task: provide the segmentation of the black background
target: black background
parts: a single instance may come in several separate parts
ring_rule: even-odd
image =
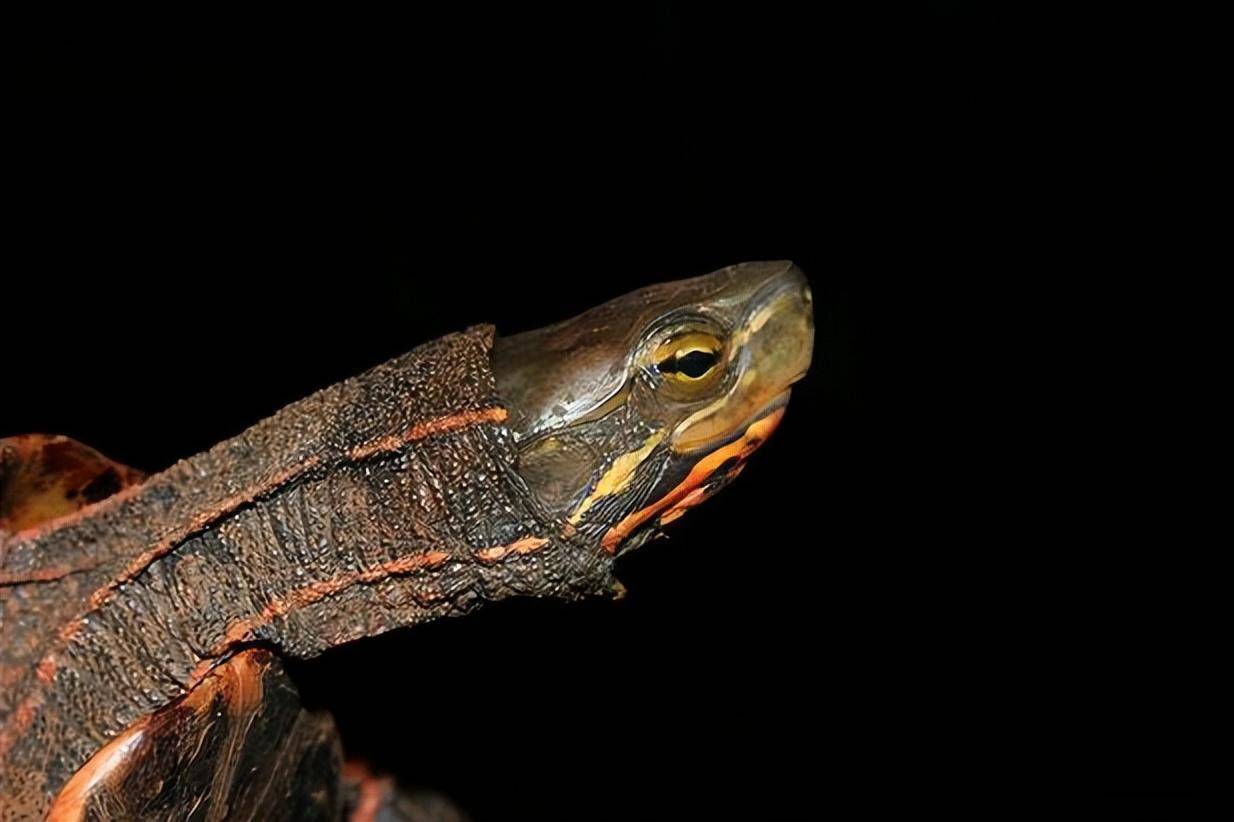
[[[1043,293],[1065,312],[1074,291],[1040,249],[1076,227],[1051,216],[1068,191],[1044,192],[1030,183],[1083,99],[1059,65],[1061,45],[1029,37],[1030,14],[990,18],[973,3],[833,4],[809,13],[792,5],[659,2],[532,10],[432,9],[379,20],[329,16],[60,19],[32,28],[13,111],[4,313],[2,433],[64,432],[147,471],[208,447],[294,400],[441,334],[485,321],[508,333],[540,326],[647,283],[699,274],[739,260],[793,258],[811,278],[817,313],[816,359],[779,432],[735,485],[619,567],[631,595],[622,604],[507,602],[475,616],[356,644],[295,668],[309,701],[333,709],[353,750],[410,783],[442,789],[479,818],[812,818],[837,809],[923,808],[999,812],[1079,794],[1119,797],[1136,810],[1174,801],[1190,784],[1178,672],[1191,648],[1178,637],[1181,572],[1149,562],[1150,548],[1088,537],[1048,518],[1083,504],[1056,485],[1066,468],[1035,463],[1041,395],[1020,387],[1001,332]]]

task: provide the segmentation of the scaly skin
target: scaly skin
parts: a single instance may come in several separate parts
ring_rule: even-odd
[[[0,817],[43,814],[58,789],[99,747],[139,719],[189,692],[216,664],[247,643],[260,642],[288,655],[309,656],[343,642],[438,617],[465,613],[485,601],[516,594],[572,597],[605,592],[612,584],[606,555],[570,540],[564,523],[546,518],[514,472],[515,455],[487,361],[488,329],[445,338],[288,408],[248,431],[147,481],[134,492],[101,504],[88,516],[70,516],[3,542],[0,643],[6,686],[0,732]],[[51,581],[19,582],[46,566],[74,562],[76,570]]]

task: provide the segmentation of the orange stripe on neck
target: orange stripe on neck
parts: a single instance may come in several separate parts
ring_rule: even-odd
[[[401,557],[366,570],[347,574],[331,579],[318,581],[293,590],[283,597],[271,601],[257,616],[239,620],[231,624],[225,632],[222,640],[209,650],[210,657],[220,656],[231,646],[251,638],[256,630],[275,619],[289,614],[358,584],[371,584],[398,575],[406,574],[422,569],[435,567],[445,562],[450,555],[443,551],[431,551],[426,553]],[[216,661],[210,658],[197,667],[207,670]]]
[[[359,584],[373,584],[390,578],[440,566],[451,557],[447,552],[438,550],[398,558],[363,571],[349,573],[330,579],[310,583],[270,602],[257,616],[237,620],[228,626],[222,639],[207,652],[209,657],[198,665],[190,676],[190,687],[211,671],[220,657],[232,646],[250,640],[258,629],[278,618],[313,604]],[[548,539],[536,537],[524,537],[510,544],[481,550],[476,554],[483,560],[494,561],[511,554],[526,554],[539,550],[549,543]]]
[[[537,537],[525,537],[507,545],[483,549],[477,552],[478,557],[486,561],[496,561],[502,559],[510,554],[516,554],[523,555],[540,550],[549,543],[549,539]]]
[[[393,451],[409,443],[432,436],[455,431],[484,422],[493,423],[504,422],[508,417],[508,412],[504,407],[495,406],[489,408],[464,412],[416,424],[400,435],[393,435],[377,439],[353,448],[347,455],[353,460],[363,459],[376,454]]]

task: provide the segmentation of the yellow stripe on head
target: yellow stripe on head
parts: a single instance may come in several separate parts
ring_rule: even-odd
[[[569,518],[570,524],[577,524],[586,512],[590,508],[600,499],[620,492],[628,486],[637,468],[648,456],[664,437],[664,431],[656,431],[638,449],[621,455],[615,459],[610,467],[597,483],[595,488],[582,502]]]

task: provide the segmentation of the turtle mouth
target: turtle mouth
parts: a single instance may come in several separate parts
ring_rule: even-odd
[[[720,450],[746,437],[752,426],[786,408],[791,397],[791,388],[786,388],[770,400],[733,429],[728,435],[696,446],[686,451],[679,452],[680,456],[689,459]],[[744,456],[740,461],[744,463]]]
[[[751,455],[762,445],[778,425],[788,404],[791,392],[788,388],[770,401],[738,428],[736,433],[704,450],[711,451],[735,451],[716,467],[686,499],[670,508],[658,521],[661,526],[681,516],[686,510],[707,500],[738,477],[745,468]]]

